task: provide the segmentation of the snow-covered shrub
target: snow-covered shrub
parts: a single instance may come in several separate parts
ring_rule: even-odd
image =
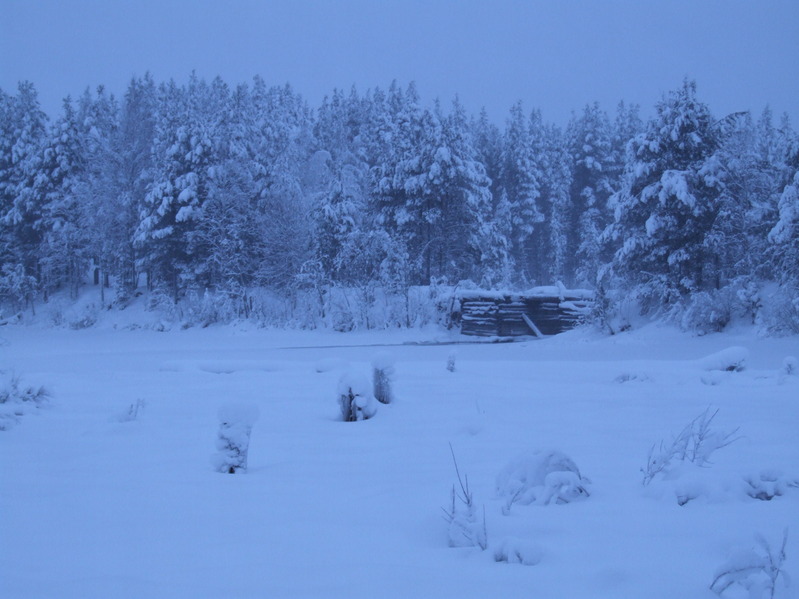
[[[446,369],[450,372],[455,372],[456,368],[456,364],[457,352],[453,351],[448,354]]]
[[[49,302],[46,313],[50,324],[55,327],[60,327],[64,326],[66,319],[65,313],[66,305],[60,299],[56,299]]]
[[[534,565],[540,563],[543,553],[540,547],[533,543],[520,539],[512,537],[507,537],[500,542],[498,546],[494,549],[494,560],[497,562],[505,562],[511,564]]]
[[[461,476],[454,452],[450,446],[457,477],[457,485],[461,491],[456,490],[456,484],[452,485],[449,507],[443,508],[445,519],[448,524],[448,541],[450,547],[478,547],[482,550],[488,548],[484,506],[482,512],[482,517],[478,514],[473,494],[469,487],[467,475]]]
[[[783,534],[782,542],[778,549],[772,546],[764,537],[757,535],[757,546],[737,548],[715,573],[710,589],[719,595],[723,594],[726,590],[735,585],[743,587],[748,593],[749,599],[774,599],[778,580],[781,576],[786,587],[789,583],[789,578],[783,568],[786,557],[786,548],[788,532],[786,528]]]
[[[132,422],[138,419],[144,411],[145,405],[145,401],[140,398],[129,405],[127,409],[119,414],[117,418],[118,422]]]
[[[171,330],[172,326],[182,320],[183,314],[180,304],[176,304],[173,298],[168,294],[158,290],[155,290],[148,295],[146,303],[146,310],[154,313],[157,317],[157,321],[153,326],[154,330],[163,332]]]
[[[256,405],[241,403],[230,403],[220,408],[218,413],[219,423],[219,429],[216,445],[218,452],[212,458],[213,465],[217,471],[231,474],[247,470],[249,444],[252,428],[259,415],[259,411]]]
[[[12,264],[4,264],[0,270],[0,302],[8,302],[12,307],[14,311],[21,311],[28,305],[32,303],[37,291],[37,285],[36,278],[25,274],[25,270],[23,264],[10,265]]]
[[[699,467],[706,465],[714,452],[732,443],[738,439],[738,428],[728,432],[722,432],[711,430],[711,423],[719,411],[710,412],[710,407],[684,427],[682,431],[668,443],[661,441],[656,450],[655,444],[650,449],[645,466],[640,469],[643,474],[643,486],[649,485],[655,477],[659,475],[664,476],[681,464],[688,463],[693,464]]]
[[[223,292],[216,293],[206,290],[202,294],[195,292],[189,293],[184,301],[185,308],[183,326],[199,326],[203,328],[219,323],[229,323],[236,319],[242,312],[242,303],[247,299],[235,298],[232,294]]]
[[[42,386],[38,387],[23,385],[19,376],[12,373],[0,373],[0,430],[7,430],[16,424],[21,416],[27,412],[38,407],[50,397],[49,391]]]
[[[771,470],[763,470],[757,474],[744,477],[745,491],[748,496],[758,500],[769,501],[777,497],[783,496],[792,488],[799,488],[799,478],[790,478],[777,471]]]
[[[587,322],[614,335],[630,330],[642,321],[642,301],[638,289],[628,290],[610,290],[601,285],[595,295],[595,299],[590,312],[586,318]]]
[[[788,376],[799,376],[799,359],[793,356],[788,356],[783,360],[782,365],[781,374]]]
[[[799,333],[799,289],[786,285],[763,292],[763,301],[758,320],[760,325],[766,333],[774,335],[787,335]]]
[[[650,376],[645,373],[641,372],[634,372],[630,373],[624,373],[617,376],[614,380],[614,382],[621,384],[629,382],[649,382],[652,380]]]
[[[394,398],[392,386],[393,384],[395,358],[390,352],[380,352],[372,359],[373,377],[373,391],[375,399],[384,404],[388,404],[392,402]]]
[[[68,324],[71,329],[76,330],[80,330],[92,327],[97,323],[99,317],[100,309],[95,303],[91,302],[80,307],[76,306],[68,315]]]
[[[710,292],[697,292],[691,296],[682,312],[679,325],[685,330],[692,331],[699,335],[722,331],[729,324],[733,317],[735,295],[728,289],[723,289]]]
[[[365,420],[374,416],[376,412],[371,386],[365,377],[355,372],[345,372],[341,377],[338,384],[338,400],[343,419],[348,422]]]
[[[746,348],[739,346],[733,346],[707,356],[699,360],[699,364],[702,369],[709,371],[722,371],[739,372],[744,370],[749,356],[749,352]]]
[[[511,460],[498,475],[496,481],[496,494],[506,500],[502,512],[507,514],[514,503],[525,505],[534,504],[540,505],[563,504],[588,497],[590,480],[582,476],[575,462],[562,452],[554,450],[526,452]]]

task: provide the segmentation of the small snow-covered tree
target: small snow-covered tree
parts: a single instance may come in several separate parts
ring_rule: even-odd
[[[343,419],[347,422],[360,421],[372,418],[376,413],[371,387],[367,379],[362,375],[352,372],[345,372],[339,380],[338,389],[338,400]]]
[[[380,402],[384,404],[389,404],[394,400],[393,385],[394,368],[395,360],[394,356],[388,352],[380,352],[372,359],[373,375],[373,383],[374,397]]]
[[[259,411],[256,405],[241,403],[231,403],[221,407],[218,413],[219,423],[219,428],[216,446],[219,452],[213,456],[212,463],[217,471],[231,474],[246,471],[248,466],[248,455],[249,445],[252,428],[259,415]]]
[[[453,350],[448,354],[446,367],[448,372],[456,372],[456,366],[457,352]]]
[[[792,356],[786,356],[783,361],[781,373],[787,376],[793,375],[794,376],[799,375],[799,361],[796,357]]]
[[[448,508],[442,508],[448,525],[448,539],[450,547],[479,547],[482,551],[488,548],[484,508],[481,520],[478,514],[473,494],[469,487],[468,476],[461,476],[454,451],[450,445],[460,493],[453,484],[451,492],[451,500]]]

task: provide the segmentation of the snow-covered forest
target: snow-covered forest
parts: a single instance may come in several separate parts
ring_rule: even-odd
[[[192,75],[185,84],[155,81],[149,76],[133,79],[123,97],[116,99],[101,88],[64,102],[61,114],[52,120],[41,110],[33,83],[21,83],[15,93],[0,90],[0,299],[13,314],[31,313],[57,293],[77,298],[83,287],[95,284],[102,307],[123,306],[141,289],[147,288],[152,308],[165,309],[186,302],[202,303],[212,319],[264,318],[269,297],[285,302],[284,324],[339,327],[408,326],[415,322],[410,301],[417,286],[473,285],[489,289],[526,287],[555,283],[597,289],[596,319],[621,328],[630,310],[671,318],[688,330],[717,332],[738,317],[771,332],[799,332],[799,139],[786,118],[763,112],[715,115],[689,79],[657,101],[652,119],[642,120],[638,107],[622,103],[609,112],[595,103],[582,108],[563,129],[546,121],[539,111],[516,103],[499,127],[487,113],[468,114],[459,100],[427,106],[413,85],[368,90],[334,91],[314,108],[289,86],[271,87],[261,78],[232,87],[219,78],[209,82]],[[349,291],[359,307],[343,321],[330,322],[337,290]],[[390,296],[403,308],[377,321],[368,317],[368,305]]]

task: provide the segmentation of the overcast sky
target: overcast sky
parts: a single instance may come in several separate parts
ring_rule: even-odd
[[[59,110],[61,97],[101,84],[120,96],[131,77],[150,71],[158,81],[173,78],[184,83],[192,69],[208,80],[219,74],[231,86],[260,74],[268,84],[289,83],[314,106],[334,88],[388,86],[394,78],[404,85],[414,80],[424,101],[438,97],[447,103],[457,93],[470,113],[485,106],[494,120],[501,123],[513,102],[522,100],[526,108],[540,107],[546,120],[564,124],[572,112],[597,99],[610,112],[620,99],[640,104],[646,116],[665,91],[678,87],[685,76],[696,79],[700,96],[718,116],[737,110],[760,111],[768,103],[776,113],[789,112],[795,127],[799,127],[799,0],[584,0],[580,1],[372,0],[305,1],[109,0],[0,0],[0,89],[14,93],[19,80],[31,80],[39,91],[43,107],[51,116]]]

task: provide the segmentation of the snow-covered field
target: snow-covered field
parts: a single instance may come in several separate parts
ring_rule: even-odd
[[[0,597],[259,597],[370,597],[713,598],[709,585],[736,548],[755,547],[758,533],[778,552],[784,528],[790,528],[784,570],[799,579],[799,487],[799,406],[799,376],[782,373],[784,357],[799,355],[798,338],[762,339],[743,332],[696,338],[652,325],[608,339],[584,331],[512,344],[418,345],[401,342],[446,336],[440,332],[352,333],[287,332],[227,327],[166,332],[91,329],[80,331],[14,326],[0,328],[0,370],[17,372],[25,385],[45,385],[53,394],[46,406],[23,415],[15,426],[0,432]],[[523,456],[535,450],[560,451],[576,463],[589,496],[560,505],[552,488],[533,488],[529,506],[497,493],[497,476],[509,465],[530,466]],[[344,368],[368,375],[376,353],[389,350],[396,358],[393,405],[380,405],[374,419],[342,423],[335,390]],[[261,414],[252,431],[248,472],[228,476],[212,469],[220,407],[232,401],[256,404]],[[704,447],[730,432],[734,442],[716,451],[702,469],[676,457],[644,487],[642,469],[654,444],[656,453],[706,410],[713,418]],[[484,505],[488,548],[450,546],[444,512],[457,479],[449,444],[472,492],[480,521]],[[746,347],[749,356],[742,372],[717,371],[705,356],[732,346]],[[775,597],[799,597],[799,582],[787,588],[779,578]],[[754,500],[747,477],[764,493],[783,492],[770,501]],[[501,551],[533,565],[494,561]],[[745,597],[743,588],[731,587],[723,597]],[[454,373],[445,368],[452,350],[457,351]]]

